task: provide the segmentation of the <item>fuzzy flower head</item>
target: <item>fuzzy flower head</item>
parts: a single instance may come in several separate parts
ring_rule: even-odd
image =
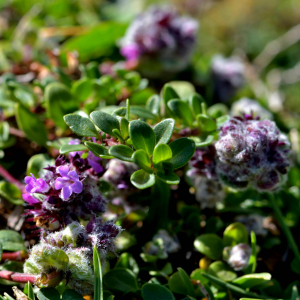
[[[60,272],[59,280],[65,279],[69,287],[74,289],[78,292],[84,294],[92,294],[94,282],[93,257],[93,247],[96,245],[100,254],[102,265],[104,266],[108,250],[115,253],[115,239],[123,229],[116,225],[111,221],[104,221],[100,218],[93,217],[86,228],[77,222],[72,222],[62,230],[48,234],[45,232],[41,235],[41,239],[40,243],[34,246],[31,251],[29,259],[24,263],[24,272],[37,275],[44,274],[48,277],[54,270],[58,273]],[[60,282],[55,282],[54,286]]]
[[[225,246],[223,255],[224,255],[227,262],[235,271],[239,271],[244,269],[248,266],[250,257],[252,253],[251,247],[247,244],[242,243],[237,245],[233,247],[226,247]]]
[[[121,54],[128,60],[153,59],[162,63],[167,67],[179,70],[185,68],[189,61],[190,56],[196,43],[196,36],[198,29],[198,22],[192,18],[179,16],[171,7],[163,7],[153,6],[145,12],[136,17],[136,18],[129,27],[125,35],[121,41]]]
[[[195,153],[194,154],[189,162],[189,165],[191,169],[188,171],[187,175],[192,178],[197,176],[201,176],[206,177],[209,179],[216,179],[216,151],[214,145],[210,145],[208,146],[196,149]]]
[[[222,102],[226,102],[230,100],[234,96],[238,89],[240,89],[244,85],[245,77],[244,79],[245,73],[245,67],[243,63],[239,58],[235,57],[225,58],[219,55],[218,55],[213,58],[212,62],[211,71],[212,80],[214,85],[215,96],[218,100]]]
[[[280,132],[275,123],[269,120],[261,120],[245,114],[244,117],[233,117],[224,124],[220,131],[219,140],[215,145],[218,159],[217,164],[217,173],[224,184],[241,189],[246,188],[250,185],[261,191],[269,191],[277,189],[281,184],[290,164],[288,156],[290,149],[290,144],[286,136]]]

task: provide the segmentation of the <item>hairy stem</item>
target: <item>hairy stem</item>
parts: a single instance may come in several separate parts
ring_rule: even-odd
[[[1,261],[8,260],[15,261],[19,261],[24,260],[28,258],[28,253],[25,251],[20,250],[22,251],[11,252],[3,253],[2,256]]]
[[[13,184],[18,187],[22,192],[25,186],[20,182],[20,181],[15,178],[4,168],[0,165],[0,175],[9,182]]]
[[[4,270],[2,271],[0,271],[0,278],[3,279],[20,283],[25,283],[29,282],[31,283],[35,283],[38,277],[37,275],[33,275],[29,274],[20,273]]]
[[[284,217],[278,205],[277,204],[275,197],[273,194],[270,194],[270,197],[269,197],[271,205],[278,221],[279,221],[281,227],[288,241],[289,245],[294,253],[296,259],[300,264],[300,255],[298,247],[291,232],[289,227],[287,226],[285,222]]]

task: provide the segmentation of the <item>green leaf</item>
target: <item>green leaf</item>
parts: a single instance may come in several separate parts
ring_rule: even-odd
[[[107,300],[114,300],[115,296],[114,295],[110,295],[108,299],[107,297]]]
[[[249,259],[248,267],[247,267],[245,272],[246,274],[253,273],[255,272],[257,263],[256,258],[257,254],[256,245],[256,236],[254,232],[252,230],[251,232],[251,248],[252,250],[251,255]]]
[[[242,223],[236,222],[231,224],[230,224],[225,230],[223,234],[223,241],[224,247],[229,246],[234,246],[241,243],[248,243],[248,233],[246,228]]]
[[[195,93],[195,88],[190,82],[186,81],[172,81],[167,83],[169,87],[170,85],[179,96],[178,98],[184,99],[188,98]]]
[[[167,172],[165,169],[165,173],[159,172],[158,171],[156,175],[161,179],[161,180],[168,184],[175,185],[179,184],[180,180],[180,179],[173,171]]]
[[[38,299],[41,300],[60,300],[60,295],[58,291],[54,288],[52,287],[48,287],[50,288],[44,288],[40,289],[38,293],[37,294]]]
[[[46,146],[47,138],[47,132],[45,127],[43,123],[40,119],[38,115],[32,113],[27,109],[23,106],[19,104],[16,104],[15,109],[18,126],[25,134],[28,139],[33,141],[40,145]]]
[[[243,289],[232,284],[227,282],[225,282],[218,278],[212,275],[205,273],[203,273],[203,276],[211,281],[211,282],[216,284],[220,286],[226,290],[227,289],[231,290],[232,291],[240,296],[245,296],[249,298],[262,299],[270,299],[270,297],[256,294],[257,293],[248,292]]]
[[[170,118],[171,119],[166,119],[155,125],[153,129],[154,132],[156,137],[156,144],[167,144],[172,136],[175,124],[175,122],[174,120]]]
[[[174,115],[183,121],[183,123],[191,127],[193,124],[194,119],[193,116],[192,112],[188,104],[185,102],[179,99],[173,99],[168,102],[168,106],[171,111],[172,111]]]
[[[135,120],[130,122],[129,127],[130,138],[131,138],[134,148],[137,150],[141,149],[146,151],[146,153],[151,157],[155,146],[155,135],[153,129],[146,123],[142,121],[138,120]]]
[[[3,149],[8,148],[14,145],[16,141],[16,139],[14,136],[10,136],[9,131],[10,127],[8,122],[1,122],[0,125],[0,149]]]
[[[178,294],[187,295],[188,293],[188,291],[179,273],[180,272],[175,272],[170,278],[168,284],[171,291]]]
[[[64,115],[72,113],[77,110],[78,110],[79,106],[77,102],[74,99],[68,87],[61,83],[53,82],[46,86],[45,93],[45,103],[47,111],[50,117],[55,123],[59,127],[63,129],[67,127],[63,119]]]
[[[83,151],[88,149],[85,145],[81,144],[77,144],[71,145],[68,144],[61,146],[60,150],[60,154],[65,154],[70,152]]]
[[[147,119],[156,119],[156,117],[147,107],[139,106],[130,106],[130,114],[132,114],[140,118]]]
[[[213,142],[214,138],[214,136],[212,135],[208,135],[210,136],[207,136],[206,140],[202,142],[196,142],[196,146],[197,148],[200,147],[204,147],[209,145]]]
[[[215,234],[202,234],[195,239],[194,243],[194,247],[201,253],[205,255],[209,258],[215,260],[220,259],[222,255],[223,248],[223,243],[221,238]]]
[[[99,253],[96,246],[94,247],[93,256],[94,274],[94,298],[96,299],[103,300],[103,293],[102,274],[102,267],[100,258]]]
[[[233,279],[233,283],[239,286],[244,289],[251,288],[264,282],[271,280],[271,274],[267,273],[259,273],[257,274],[250,274],[239,277],[234,280]]]
[[[91,137],[98,137],[99,133],[90,119],[82,116],[78,114],[69,114],[64,116],[64,120],[73,132],[80,136]]]
[[[32,173],[35,177],[39,177],[40,176],[39,173],[43,168],[54,163],[54,160],[50,158],[50,156],[46,154],[35,154],[37,155],[33,155],[29,160],[27,164],[27,167],[26,174],[29,175]]]
[[[194,141],[188,138],[180,138],[169,144],[169,146],[172,151],[172,155],[173,155],[170,161],[169,162],[173,164],[175,170],[176,169],[180,168],[183,166],[190,160],[193,155],[195,151],[196,146]]]
[[[129,121],[125,118],[121,118],[120,123],[120,128],[121,134],[123,139],[126,140],[129,136]]]
[[[182,280],[184,283],[186,287],[188,292],[187,294],[190,296],[194,297],[196,296],[195,293],[194,288],[189,277],[185,271],[181,268],[178,268],[178,271],[180,275]]]
[[[115,266],[115,268],[125,268],[130,270],[137,276],[139,272],[139,267],[136,261],[133,256],[129,253],[122,253],[117,262]]]
[[[91,118],[94,123],[98,127],[104,132],[112,136],[115,136],[114,132],[113,134],[113,129],[117,129],[120,130],[119,123],[118,119],[115,117],[107,113],[100,111],[95,111],[90,114],[90,116]]]
[[[134,274],[131,270],[127,269],[119,268],[114,268],[104,275],[104,283],[107,288],[114,291],[127,292],[133,292],[137,290],[138,290],[138,286],[135,275]]]
[[[201,114],[202,110],[201,107],[201,103],[205,102],[203,98],[199,94],[195,93],[196,94],[191,95],[189,99],[189,104],[194,117],[195,119],[198,114]]]
[[[159,95],[154,95],[152,96],[147,100],[147,104],[146,105],[149,109],[154,115],[159,115],[161,102]]]
[[[177,99],[181,98],[179,96],[172,86],[168,84],[165,84],[163,88],[163,92],[162,90],[163,95],[163,99],[166,106],[167,106],[168,101],[172,100],[173,99]]]
[[[119,159],[124,161],[133,162],[132,156],[133,152],[133,150],[129,147],[125,145],[115,145],[111,147],[110,146],[109,153],[110,155],[115,157]]]
[[[79,102],[83,102],[92,94],[93,90],[93,84],[91,80],[87,78],[83,78],[79,80],[74,82],[74,83],[72,86],[71,91],[75,98],[78,99]]]
[[[144,300],[156,300],[160,299],[165,300],[175,300],[175,298],[173,294],[165,287],[161,285],[149,283],[147,283],[142,286],[142,296]]]
[[[200,114],[196,116],[196,117],[199,127],[201,131],[208,132],[215,131],[217,128],[217,124],[215,120],[203,114]]]
[[[225,263],[221,261],[216,261],[211,264],[210,264],[208,269],[208,273],[223,280],[224,281],[230,281],[234,280],[237,276],[235,272]]]
[[[208,108],[208,115],[213,118],[216,119],[228,114],[228,109],[226,105],[221,103],[217,103]]]
[[[81,61],[89,61],[90,59],[108,55],[110,54],[113,47],[115,47],[116,40],[122,37],[127,27],[127,24],[120,23],[114,22],[103,22],[91,28],[87,31],[81,35],[75,36],[67,40],[62,46],[61,51],[66,53],[68,52],[77,51],[80,55],[79,57]]]
[[[15,205],[20,205],[24,203],[24,202],[22,199],[22,194],[20,190],[13,184],[5,181],[0,181],[0,196],[4,198]]]
[[[62,300],[84,300],[84,299],[81,294],[78,293],[74,290],[68,289],[63,293],[62,298]],[[95,299],[97,299],[96,297]],[[99,297],[98,299],[100,299]]]
[[[86,142],[84,143],[87,147],[93,154],[102,158],[109,159],[114,158],[113,156],[109,155],[109,153],[108,149],[104,146],[100,145],[96,143],[90,142]]]
[[[297,285],[295,285],[292,287],[292,291],[291,300],[299,300],[299,295]]]
[[[139,170],[137,171],[136,171],[132,174],[130,179],[132,184],[136,187],[140,189],[145,189],[154,185],[155,183],[155,178],[154,174],[150,174],[147,172],[143,170]]]
[[[32,299],[30,300],[35,300],[35,296],[34,293],[32,286],[30,282],[29,282],[25,285],[27,285],[27,294],[28,298]]]
[[[153,169],[151,167],[151,162],[150,158],[144,150],[140,149],[136,151],[135,151],[132,157],[133,160],[137,165],[148,173],[152,174],[153,173]]]
[[[3,251],[3,247],[1,241],[0,243],[0,262],[2,259]]]
[[[153,157],[153,162],[154,164],[158,164],[159,162],[168,160],[168,159],[172,158],[172,151],[168,145],[164,144],[159,144],[154,148]]]

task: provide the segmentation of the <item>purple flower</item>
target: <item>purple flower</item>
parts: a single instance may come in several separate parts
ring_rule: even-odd
[[[88,154],[87,160],[89,164],[94,170],[97,174],[102,172],[103,171],[103,167],[98,163],[101,159],[102,158],[95,156],[90,150]]]
[[[218,55],[213,58],[211,69],[211,76],[214,87],[215,98],[221,102],[226,102],[230,100],[235,94],[244,84],[245,79],[244,76],[245,70],[245,66],[239,58],[235,57],[225,58],[219,55]]]
[[[78,145],[80,144],[80,140],[78,139],[73,139],[67,144],[72,145]],[[77,154],[81,155],[82,153],[82,151],[78,152],[79,151],[75,151],[73,152],[69,152],[69,156],[72,157],[73,157]]]
[[[161,65],[162,69],[174,71],[181,70],[185,68],[189,62],[192,53],[196,43],[196,37],[199,25],[197,21],[189,17],[185,17],[179,16],[171,7],[165,7],[153,6],[142,14],[138,15],[129,27],[125,35],[121,41],[121,53],[127,60],[140,59],[146,62],[153,61],[148,64],[157,63]]]
[[[25,178],[26,188],[25,188],[28,193],[44,193],[48,191],[50,187],[49,186],[45,181],[41,178],[36,179],[34,175],[31,172],[31,176],[33,177],[27,176]]]
[[[30,194],[23,194],[22,196],[25,201],[30,204],[36,204],[41,202]]]
[[[140,54],[139,46],[136,44],[129,44],[131,45],[127,45],[121,48],[121,54],[128,60],[134,60],[138,59],[141,53]]]
[[[82,183],[79,179],[78,174],[74,171],[70,171],[70,167],[68,165],[64,165],[57,168],[57,169],[59,173],[62,177],[58,177],[55,181],[55,187],[56,191],[61,189],[61,198],[64,200],[68,199],[72,194],[73,192],[77,194],[81,193],[83,188],[83,184]]]

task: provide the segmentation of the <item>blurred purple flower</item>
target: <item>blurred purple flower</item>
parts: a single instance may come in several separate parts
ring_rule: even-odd
[[[44,180],[40,178],[36,179],[34,175],[31,172],[31,176],[33,177],[27,176],[25,178],[26,188],[25,188],[28,193],[43,193],[48,191],[50,187],[49,186]]]
[[[101,158],[96,156],[90,151],[89,151],[88,155],[87,160],[89,164],[94,170],[97,174],[102,172],[103,171],[103,167],[99,164],[99,161],[101,161]]]
[[[55,187],[56,191],[61,189],[61,198],[64,200],[68,199],[72,194],[73,192],[77,194],[81,193],[83,188],[83,184],[82,183],[79,179],[78,174],[74,171],[70,171],[70,167],[66,165],[57,168],[57,169],[59,173],[62,177],[58,177],[55,181]]]

